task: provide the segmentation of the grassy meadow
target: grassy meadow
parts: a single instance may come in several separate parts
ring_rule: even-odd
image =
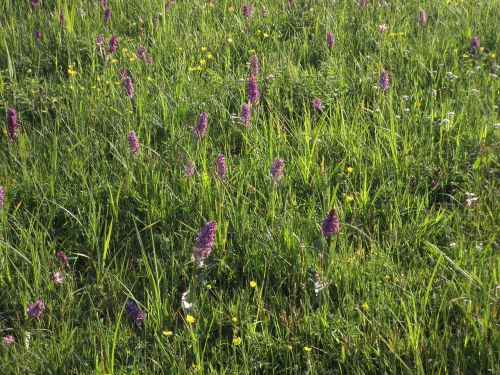
[[[191,0],[0,0],[0,233],[0,374],[500,374],[499,130],[500,3],[495,1],[311,0]]]

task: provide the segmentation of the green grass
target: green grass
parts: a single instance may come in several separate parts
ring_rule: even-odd
[[[387,1],[386,6],[371,0],[361,9],[354,0],[295,2],[287,13],[282,9],[286,1],[265,1],[268,17],[260,17],[261,2],[254,2],[254,13],[245,23],[239,1],[214,0],[212,8],[203,0],[179,1],[168,11],[161,0],[111,0],[112,18],[106,25],[99,0],[45,0],[33,11],[28,0],[0,0],[0,109],[16,108],[20,125],[19,139],[11,143],[5,125],[0,132],[0,184],[5,190],[5,204],[0,214],[0,337],[14,335],[16,345],[0,344],[0,374],[35,373],[397,373],[499,373],[499,169],[498,106],[499,4],[493,1]],[[258,79],[261,96],[248,129],[237,120],[244,101],[249,58],[255,52],[262,66]],[[190,256],[199,230],[210,219],[218,222],[215,246],[204,267],[197,270]],[[340,216],[340,232],[328,245],[321,233],[321,221],[332,206]],[[146,324],[139,330],[123,309],[131,299],[149,314]],[[202,110],[209,114],[208,134],[200,141],[193,140],[192,131]],[[278,185],[269,179],[270,164],[277,155],[285,160],[285,175]],[[118,77],[118,68],[126,67],[136,90],[130,101]],[[224,153],[229,171],[225,183],[215,177],[215,157]],[[39,319],[28,317],[26,306],[41,298],[47,307]],[[129,155],[127,136],[134,129],[142,146],[139,155]],[[376,88],[382,69],[390,73],[390,89],[385,93]],[[133,58],[140,44],[152,55],[152,66]],[[119,36],[118,51],[111,57],[106,44],[113,33]],[[193,160],[197,171],[190,180],[183,175],[186,160]],[[71,269],[64,269],[55,254],[62,250],[69,256]],[[320,96],[325,106],[323,113],[313,113],[311,100]],[[188,289],[192,311],[183,310],[180,297]],[[332,31],[337,42],[331,51],[326,47],[325,32]],[[57,286],[51,279],[51,271],[63,271],[64,282]],[[478,35],[482,49],[471,54],[470,39]],[[419,8],[425,9],[429,18],[425,27],[418,23]],[[474,193],[480,202],[468,208],[466,191]],[[61,8],[67,13],[65,26],[58,23]],[[96,35],[104,35],[104,48],[97,48]],[[194,325],[185,323],[188,312],[196,318]],[[42,40],[35,41],[34,30],[42,30]],[[201,72],[190,70],[205,59]],[[381,23],[389,25],[385,33],[378,32]],[[325,287],[316,294],[314,281]]]

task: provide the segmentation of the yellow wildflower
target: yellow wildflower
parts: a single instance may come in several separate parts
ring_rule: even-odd
[[[293,347],[290,345],[288,345],[287,348],[288,351],[292,351]]]
[[[201,49],[202,52],[206,52],[207,51],[207,47],[202,46]]]
[[[348,195],[346,198],[348,202],[350,202],[354,201],[354,197],[352,195]]]
[[[255,281],[250,281],[250,287],[252,288],[256,288],[257,286],[257,282]]]
[[[263,34],[262,34],[264,38],[270,37],[269,36],[269,34],[264,32]]]
[[[236,346],[240,345],[242,341],[241,337],[237,337],[239,336],[233,338],[233,344]]]
[[[209,290],[213,289],[212,288],[212,285],[210,284],[206,284],[206,288]]]
[[[229,6],[228,9],[228,11],[229,13],[233,13],[234,11],[234,7],[233,6]]]
[[[27,70],[27,74],[31,74],[32,73],[32,69],[30,68],[28,69]]]
[[[227,40],[228,43],[233,43],[233,39],[230,37],[228,37]]]
[[[308,346],[305,346],[304,349],[304,351],[309,353],[310,352],[312,351],[312,348]]]
[[[362,308],[366,311],[367,311],[369,310],[369,306],[367,302],[365,302],[362,304]]]
[[[127,48],[122,48],[121,52],[122,54],[126,54],[128,52]]]
[[[199,65],[205,65],[206,64],[206,60],[205,59],[201,59],[199,63],[201,64]]]
[[[173,336],[173,332],[168,330],[164,331],[161,333],[166,337],[168,337]]]
[[[231,321],[233,322],[231,323],[238,323],[238,318],[236,317],[232,317]]]
[[[188,324],[192,324],[195,323],[196,319],[196,318],[191,315],[188,314],[186,317],[186,321]]]
[[[134,62],[136,60],[136,56],[135,55],[131,55],[133,56],[130,56],[129,60],[130,62]]]
[[[347,171],[350,175],[353,171],[353,168],[352,167],[348,167],[347,170]]]
[[[112,59],[111,62],[114,63],[118,63],[118,60],[116,59]]]

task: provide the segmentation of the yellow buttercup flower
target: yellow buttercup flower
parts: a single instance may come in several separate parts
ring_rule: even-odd
[[[231,323],[238,323],[238,318],[236,317],[232,317],[231,321],[233,322]]]
[[[206,284],[206,288],[209,290],[213,289],[212,288],[212,285],[210,284]]]
[[[264,38],[270,37],[269,36],[269,34],[264,32],[263,34],[262,34]]]
[[[305,352],[311,352],[312,350],[312,348],[308,346],[305,346],[304,349]]]
[[[252,288],[256,288],[257,287],[257,283],[254,281],[250,281],[250,287]]]
[[[233,39],[230,37],[228,37],[227,40],[228,43],[233,43]]]
[[[288,351],[292,351],[293,347],[290,345],[288,345],[287,348]]]
[[[206,55],[207,59],[212,59],[213,55],[209,52],[208,51]]]
[[[166,337],[168,337],[173,336],[173,332],[168,330],[164,331],[161,333]]]
[[[201,59],[199,63],[201,64],[199,65],[205,65],[206,64],[206,60],[205,59]]]
[[[354,169],[352,167],[348,167],[347,170],[347,171],[349,174],[353,172]]]
[[[27,74],[31,74],[32,73],[32,69],[30,68],[28,69],[27,70]]]
[[[348,202],[350,202],[354,201],[354,197],[352,195],[348,195],[346,198]]]
[[[189,324],[194,324],[196,320],[196,318],[191,315],[188,314],[186,317],[186,322]]]
[[[241,337],[234,337],[233,340],[233,344],[236,346],[240,345],[242,341]]]
[[[369,306],[367,302],[364,302],[362,305],[362,307],[365,311],[369,310]]]
[[[202,52],[206,52],[207,51],[207,47],[202,46],[201,49]]]

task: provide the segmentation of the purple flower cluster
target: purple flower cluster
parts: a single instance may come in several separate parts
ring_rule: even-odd
[[[259,101],[260,95],[258,87],[258,84],[255,76],[251,75],[248,79],[247,81],[246,92],[246,96],[247,100],[251,102],[252,104],[256,104]]]
[[[316,98],[312,100],[313,110],[318,113],[322,112],[324,108],[323,105],[321,98],[317,97]]]
[[[34,32],[34,36],[36,40],[36,41],[40,41],[42,37],[42,33],[40,29],[36,29]]]
[[[3,341],[5,345],[13,345],[15,343],[15,339],[14,336],[10,335],[8,335],[3,337]]]
[[[475,51],[476,49],[477,51],[480,47],[479,37],[475,36],[471,38],[470,48]]]
[[[196,139],[200,139],[205,135],[208,125],[208,115],[206,112],[202,112],[199,117],[199,119],[197,125],[194,129],[194,138]]]
[[[120,81],[124,81],[128,74],[127,68],[125,67],[120,67],[118,73],[118,77]]]
[[[252,15],[253,11],[253,6],[250,4],[245,4],[242,9],[242,13],[244,18],[247,19]]]
[[[96,37],[96,45],[100,47],[103,45],[104,41],[104,39],[103,35],[99,34]]]
[[[194,258],[200,262],[200,265],[202,265],[204,260],[210,255],[215,239],[217,228],[217,224],[215,221],[211,221],[206,223],[199,234],[195,241],[193,248],[193,254]]]
[[[37,318],[41,316],[45,309],[45,306],[42,300],[37,300],[36,302],[28,304],[27,310],[27,314],[32,317],[36,317]]]
[[[333,33],[334,32],[329,31],[328,33],[327,31],[326,37],[327,43],[327,47],[330,49],[332,49],[335,43],[335,39]]]
[[[220,180],[224,180],[226,176],[227,172],[227,165],[225,160],[225,156],[222,154],[218,154],[217,158],[216,159],[216,174]]]
[[[334,209],[332,209],[326,214],[325,218],[322,223],[322,230],[323,234],[327,239],[331,237],[333,235],[337,235],[339,231],[339,219]]]
[[[366,0],[359,0],[359,4],[358,2],[359,7],[364,7],[366,4]]]
[[[111,53],[115,53],[117,49],[118,45],[118,36],[114,35],[110,38],[109,45],[109,52]]]
[[[380,74],[379,86],[381,90],[385,92],[386,91],[389,89],[389,76],[387,72],[386,71],[382,71]]]
[[[427,22],[427,15],[425,11],[426,10],[420,9],[419,12],[419,21],[422,26],[425,26]]]
[[[261,16],[264,18],[267,17],[267,10],[265,6],[262,6],[261,12]]]
[[[65,24],[66,20],[65,12],[64,9],[61,9],[59,17],[60,24],[63,25]]]
[[[131,78],[130,76],[127,76],[124,81],[124,85],[127,96],[131,99],[135,94],[134,89]]]
[[[57,256],[57,259],[65,266],[69,268],[69,263],[67,255],[62,251],[59,251],[56,256]]]
[[[248,126],[250,122],[251,118],[251,106],[248,104],[244,103],[243,105],[242,103],[241,114],[241,123],[246,126]]]
[[[279,183],[283,176],[284,169],[285,163],[284,165],[284,161],[282,158],[276,157],[273,162],[271,167],[270,174],[271,179],[275,181],[277,183]]]
[[[151,57],[147,52],[147,51],[145,47],[141,45],[138,49],[137,54],[137,58],[141,60],[145,60],[145,61],[147,65],[151,65],[152,62]]]
[[[1,185],[0,188],[0,210],[3,209],[4,204],[4,200],[5,196],[4,193],[4,189]]]
[[[144,59],[146,53],[146,49],[145,47],[141,45],[138,49],[137,52],[137,58],[140,59]]]
[[[250,63],[250,75],[252,76],[256,76],[259,74],[260,70],[260,65],[258,57],[255,54],[251,56]]]
[[[140,150],[140,146],[137,135],[136,135],[135,131],[131,131],[128,136],[129,148],[130,153],[134,155],[138,153]]]
[[[109,22],[111,18],[112,12],[112,8],[110,7],[106,7],[104,11],[104,20],[105,22]]]
[[[13,141],[15,141],[18,137],[18,132],[19,126],[17,118],[17,113],[15,109],[10,107],[7,111],[7,121],[9,138]]]
[[[146,321],[148,317],[146,313],[139,309],[139,308],[136,303],[132,301],[128,301],[125,306],[125,311],[128,316],[133,319],[135,323],[139,328],[141,327],[142,323]]]
[[[39,5],[40,0],[31,0],[31,6],[34,8]]]
[[[184,176],[188,178],[191,178],[193,175],[195,171],[194,161],[188,160],[184,168]]]

